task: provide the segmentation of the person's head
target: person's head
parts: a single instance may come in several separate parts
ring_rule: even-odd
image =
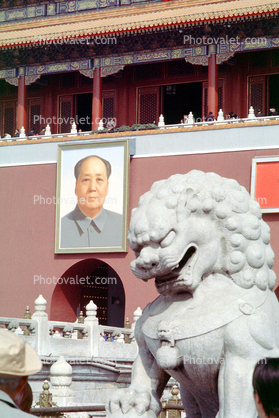
[[[84,158],[77,163],[74,170],[76,180],[75,193],[77,197],[79,207],[83,214],[91,218],[97,216],[100,212],[104,203],[108,193],[109,181],[108,182],[111,172],[111,166],[108,161],[95,155],[92,155]]]
[[[29,413],[31,409],[33,400],[33,395],[31,387],[28,382],[27,382],[22,391],[18,392],[15,397],[14,400],[15,403],[22,411],[27,412]]]
[[[107,123],[107,127],[115,127],[116,125],[116,123],[114,119],[109,119]]]
[[[19,393],[23,391],[28,379],[28,376],[36,373],[40,371],[42,366],[41,360],[31,346],[25,342],[22,338],[10,331],[0,329],[0,390],[5,391],[14,401]]]
[[[19,133],[20,132],[18,128],[15,130],[15,133]]]
[[[268,417],[275,418],[279,417],[279,358],[267,358],[261,360],[256,364],[253,375],[253,381],[254,397],[257,410],[260,418],[264,418]]]

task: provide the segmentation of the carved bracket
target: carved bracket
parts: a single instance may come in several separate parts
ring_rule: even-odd
[[[94,75],[94,70],[92,69],[83,69],[78,71],[83,75],[92,79],[93,79]]]
[[[125,66],[123,65],[111,65],[113,66],[102,67],[101,70],[101,77],[104,77],[115,74],[124,69]]]
[[[194,65],[200,65],[207,66],[208,64],[208,58],[209,57],[206,55],[201,56],[186,57],[185,60],[185,61],[190,63]],[[228,60],[232,57],[234,56],[234,52],[227,52],[229,53],[225,53],[217,54],[216,61],[217,65],[218,65]]]
[[[5,81],[12,85],[17,86],[18,86],[18,78],[16,77],[8,77],[10,78],[5,78]]]
[[[229,53],[225,53],[217,54],[216,61],[217,64],[220,64],[226,61],[227,61],[234,56],[234,52],[227,52]]]
[[[42,75],[29,75],[25,76],[25,85],[29,85],[33,83],[38,80],[41,76]]]
[[[33,83],[38,80],[41,76],[42,75],[29,75],[25,76],[25,85],[29,85]],[[17,86],[18,86],[18,77],[8,77],[10,78],[5,78],[5,81],[12,85]]]

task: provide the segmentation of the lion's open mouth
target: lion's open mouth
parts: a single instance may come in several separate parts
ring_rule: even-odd
[[[180,261],[178,267],[174,268],[171,272],[165,275],[160,276],[156,276],[155,281],[156,286],[158,287],[158,286],[166,284],[168,282],[175,281],[180,274],[183,268],[184,269],[186,265],[189,269],[190,268],[192,263],[191,262],[195,255],[197,250],[196,247],[192,246],[188,248],[183,257]]]

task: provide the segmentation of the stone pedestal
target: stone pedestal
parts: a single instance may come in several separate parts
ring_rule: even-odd
[[[52,365],[50,369],[50,373],[51,377],[50,379],[52,387],[51,391],[53,396],[53,401],[57,403],[57,406],[65,406],[74,404],[74,392],[70,388],[72,381],[72,365],[68,364],[63,356],[60,356],[57,362]]]

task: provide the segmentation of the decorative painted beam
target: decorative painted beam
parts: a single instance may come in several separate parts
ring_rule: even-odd
[[[28,76],[57,73],[61,72],[82,71],[82,74],[88,77],[93,78],[92,68],[101,67],[102,69],[101,73],[103,77],[111,74],[115,74],[124,68],[124,65],[144,63],[150,63],[164,61],[169,61],[177,59],[184,59],[194,65],[208,65],[207,54],[208,44],[196,46],[187,46],[156,50],[157,51],[145,51],[100,57],[95,58],[92,60],[81,60],[77,61],[56,63],[43,65],[31,66],[26,67],[25,75]],[[233,57],[236,52],[246,52],[250,51],[274,49],[279,47],[279,37],[274,37],[270,38],[256,38],[250,39],[251,42],[244,41],[235,38],[234,42],[223,43],[220,41],[216,46],[217,60],[217,64],[224,62]],[[17,76],[17,68],[0,70],[0,79],[5,79],[12,84],[12,80],[7,80]],[[259,42],[255,43],[255,39],[259,39]]]

